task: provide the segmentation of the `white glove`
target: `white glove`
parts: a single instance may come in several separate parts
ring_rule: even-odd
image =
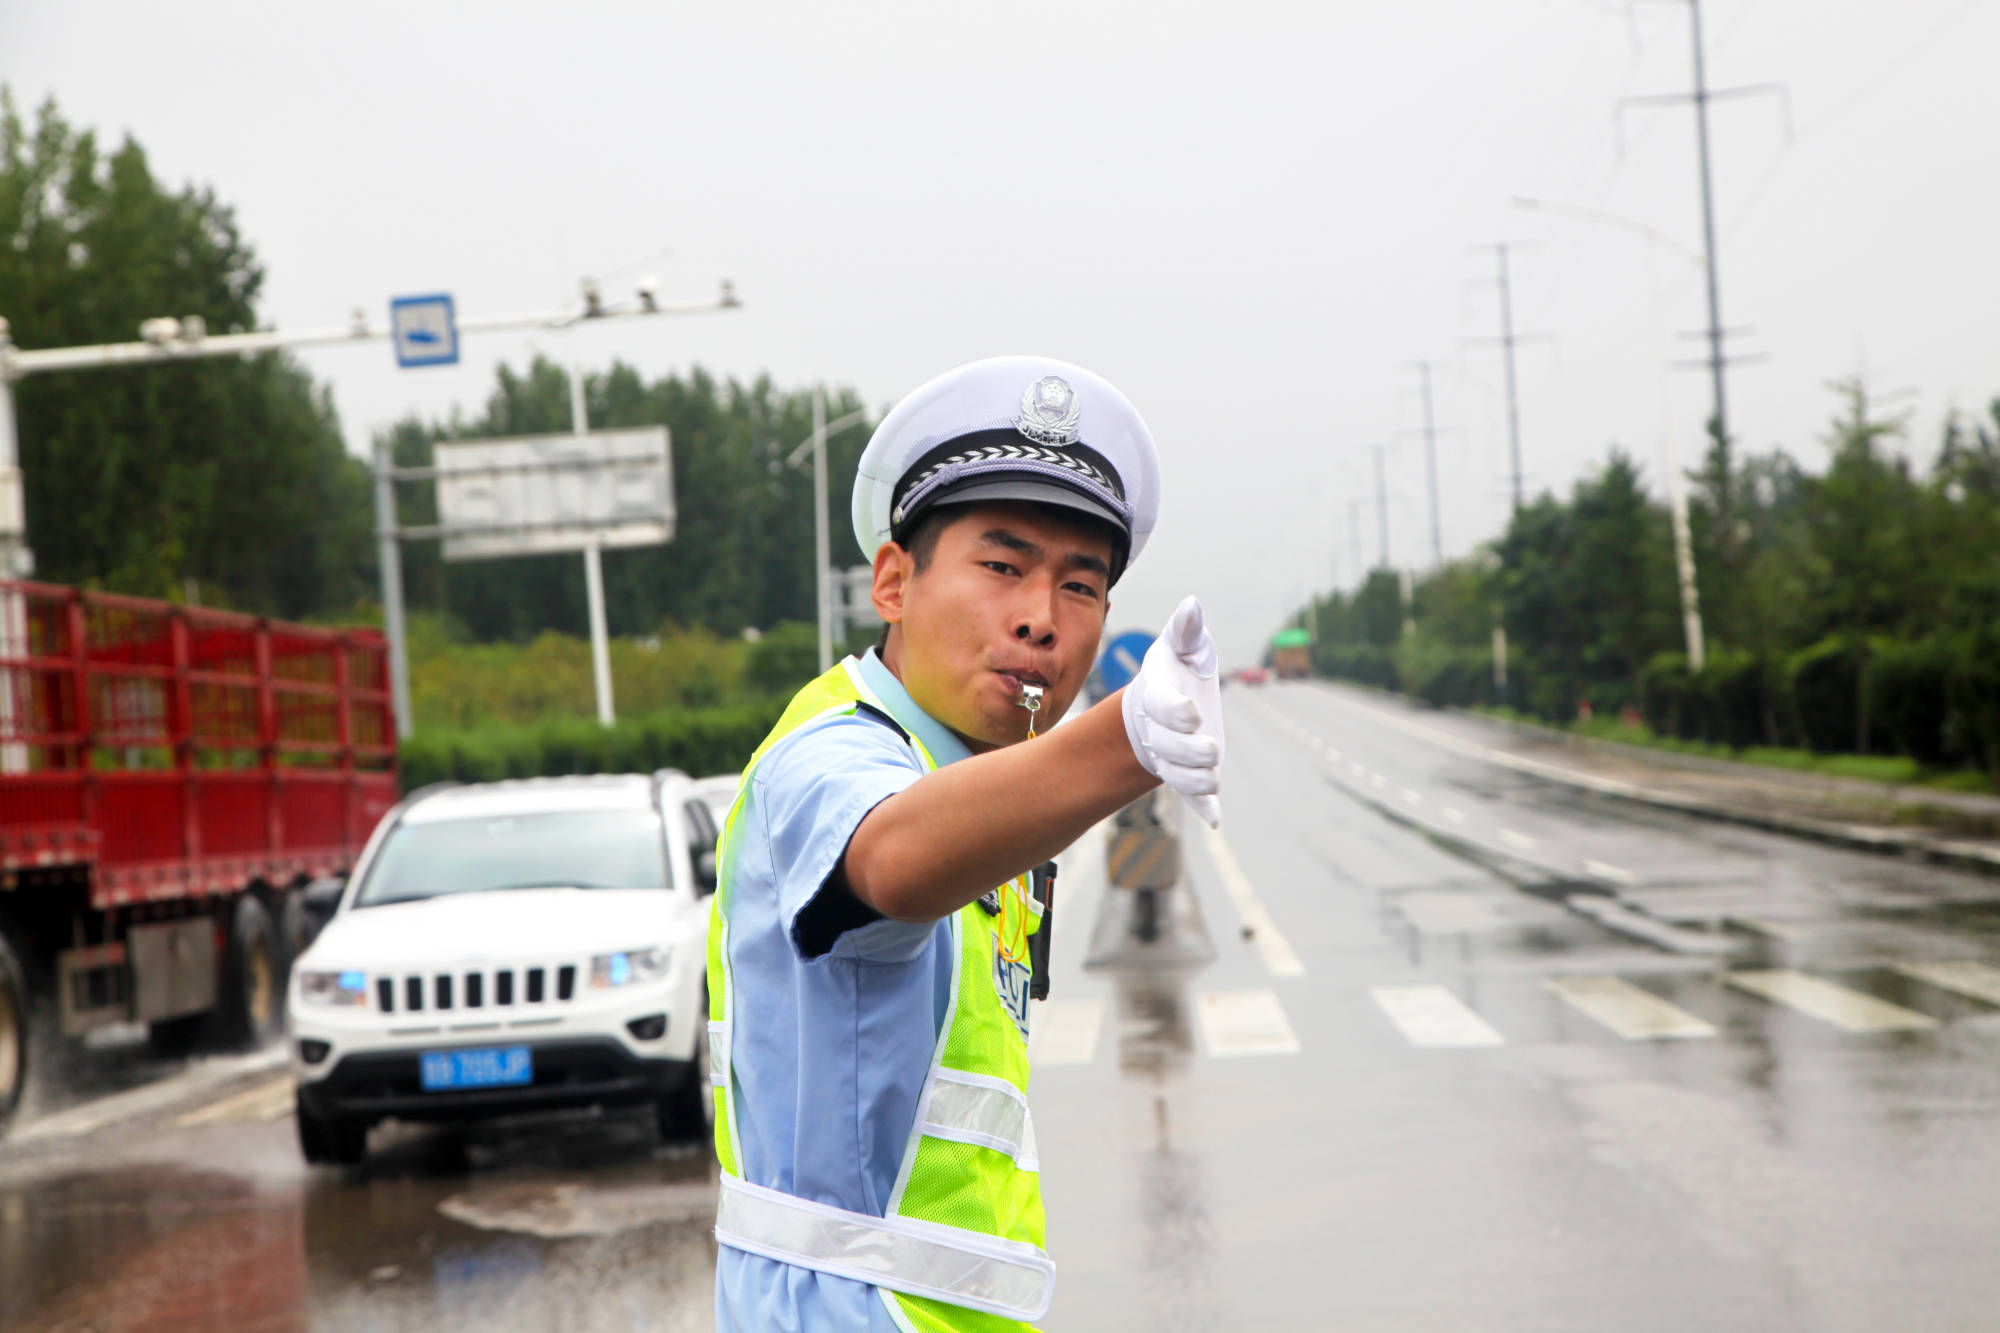
[[[1191,595],[1182,602],[1145,655],[1139,671],[1122,693],[1122,711],[1128,737],[1140,765],[1181,795],[1196,814],[1212,827],[1220,827],[1221,809],[1217,795],[1224,744],[1217,648],[1205,627],[1199,600]]]

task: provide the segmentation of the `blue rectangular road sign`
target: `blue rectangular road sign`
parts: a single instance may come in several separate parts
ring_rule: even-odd
[[[391,301],[391,332],[398,364],[403,368],[451,364],[460,360],[453,302],[449,294],[440,294],[396,298]]]

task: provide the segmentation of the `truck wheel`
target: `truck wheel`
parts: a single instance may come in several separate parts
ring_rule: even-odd
[[[349,1166],[361,1163],[366,1155],[368,1127],[362,1123],[345,1119],[323,1119],[310,1112],[303,1099],[295,1094],[295,1118],[302,1155],[309,1165]]]
[[[283,1025],[284,950],[275,924],[259,899],[246,893],[238,898],[233,909],[216,1012],[218,1036],[226,1046],[253,1046],[279,1034]]]
[[[658,1128],[663,1142],[699,1141],[714,1134],[714,1088],[712,1083],[707,1026],[708,1005],[704,997],[692,1058],[688,1064],[685,1076],[675,1088],[656,1103]]]
[[[23,1100],[30,1071],[30,1000],[25,971],[7,937],[0,933],[0,1136],[4,1133]]]

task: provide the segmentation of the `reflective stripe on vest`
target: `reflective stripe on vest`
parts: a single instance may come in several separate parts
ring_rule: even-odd
[[[1054,1265],[1038,1248],[950,1227],[899,1217],[880,1218],[837,1208],[723,1175],[715,1234],[718,1242],[762,1256],[904,1293],[1020,1321],[1032,1321],[1045,1315],[1053,1297]]]
[[[982,1331],[995,1319],[1027,1323],[1044,1315],[1052,1298],[1054,1266],[1044,1252],[1038,1157],[1025,1091],[1028,1069],[1020,1011],[1024,1008],[1026,941],[1040,926],[1041,912],[1025,875],[998,888],[1002,911],[990,917],[976,902],[945,919],[952,964],[950,1002],[933,1050],[891,1199],[882,1218],[841,1209],[744,1181],[737,1131],[732,1028],[738,1002],[729,960],[729,913],[738,827],[758,763],[789,734],[868,704],[882,710],[851,658],[800,691],[745,768],[737,798],[724,824],[709,940],[711,1082],[715,1083],[716,1146],[723,1177],[715,1238],[731,1248],[875,1285],[901,1328],[927,1330],[958,1328],[970,1310]],[[919,740],[907,738],[926,773],[939,767]]]

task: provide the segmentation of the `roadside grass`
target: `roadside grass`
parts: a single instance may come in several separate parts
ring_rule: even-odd
[[[1942,770],[1929,768],[1907,757],[1820,753],[1801,749],[1757,746],[1735,751],[1724,745],[1659,735],[1642,723],[1628,723],[1618,717],[1598,717],[1557,724],[1504,707],[1484,706],[1471,710],[1484,715],[1567,732],[1574,735],[1730,762],[1942,791],[1989,794],[1996,790],[1987,775],[1975,769]]]

